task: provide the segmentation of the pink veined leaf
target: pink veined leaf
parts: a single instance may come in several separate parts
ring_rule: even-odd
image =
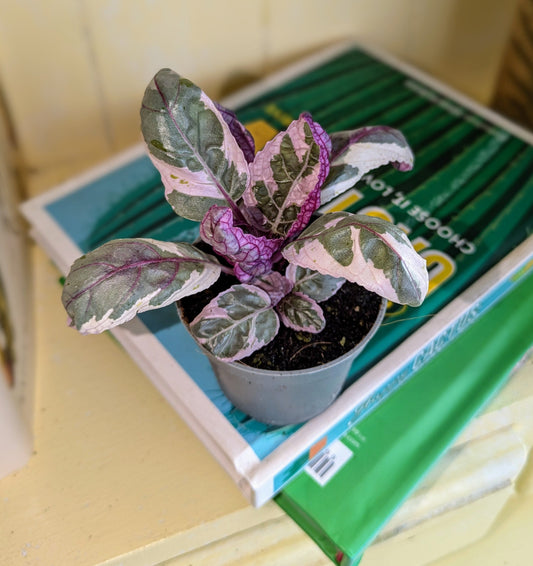
[[[227,207],[212,206],[200,225],[200,233],[202,240],[211,246],[215,252],[226,259],[233,265],[235,274],[240,281],[244,283],[268,273],[272,267],[272,256],[279,250],[282,240],[275,240],[262,236],[258,237],[244,232],[241,228],[234,226],[233,211]]]
[[[309,114],[301,114],[307,121],[310,127],[316,142],[321,147],[320,156],[320,171],[316,186],[310,193],[301,208],[297,218],[291,227],[287,235],[288,238],[295,236],[303,230],[308,224],[313,214],[319,207],[321,203],[321,188],[327,177],[329,172],[330,164],[329,155],[332,149],[332,143],[330,138],[323,128],[317,123],[313,122]]]
[[[322,185],[327,177],[329,172],[330,154],[332,151],[332,142],[330,137],[320,124],[312,120],[311,114],[307,113],[302,113],[301,117],[307,122],[312,132],[315,141],[321,149],[320,155],[319,157],[321,166],[319,172],[319,177],[317,183],[318,187]]]
[[[319,124],[313,121],[309,114],[302,114],[298,120],[293,121],[285,131],[281,132],[258,153],[250,167],[251,183],[243,194],[247,217],[261,230],[283,237],[290,237],[303,229],[320,203],[319,189],[327,176],[329,169],[329,154],[332,146],[329,137]]]
[[[319,207],[321,203],[321,195],[320,186],[317,185],[309,195],[303,204],[296,219],[287,233],[287,238],[291,238],[301,232],[308,224],[313,214]]]

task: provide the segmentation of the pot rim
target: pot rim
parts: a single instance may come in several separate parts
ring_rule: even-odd
[[[252,369],[255,374],[267,376],[282,375],[286,375],[291,374],[297,376],[306,374],[308,375],[333,366],[346,359],[353,356],[363,349],[372,338],[378,330],[385,315],[388,303],[387,299],[382,298],[380,308],[373,324],[371,328],[364,338],[351,349],[341,356],[326,363],[311,367],[297,370],[275,370],[259,368],[245,364],[239,360],[238,361],[228,362],[216,357],[195,340],[195,343],[208,358],[217,362],[225,364],[229,366],[243,367]],[[177,309],[181,322],[187,327],[189,326],[183,319],[178,300]]]

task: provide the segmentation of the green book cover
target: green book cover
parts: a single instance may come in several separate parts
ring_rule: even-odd
[[[533,275],[525,279],[498,304],[472,324],[460,337],[436,356],[378,408],[340,438],[341,448],[336,454],[335,473],[329,476],[334,460],[326,454],[319,455],[310,472],[302,472],[276,498],[277,503],[309,534],[332,560],[344,566],[357,561],[363,551],[372,541],[386,522],[456,437],[465,425],[498,389],[533,342],[533,318],[528,307],[533,291]]]

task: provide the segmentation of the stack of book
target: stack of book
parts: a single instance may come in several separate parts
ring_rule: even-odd
[[[260,505],[274,496],[322,450],[373,412],[396,391],[403,392],[418,371],[526,277],[533,260],[532,218],[533,214],[533,148],[528,134],[453,93],[413,69],[382,54],[354,45],[341,45],[319,54],[221,102],[234,109],[256,138],[258,148],[305,110],[329,132],[383,124],[402,130],[417,156],[413,171],[404,174],[387,167],[363,178],[358,184],[324,207],[323,212],[340,209],[383,216],[403,227],[428,263],[431,292],[421,308],[390,307],[379,333],[354,364],[345,391],[324,413],[304,424],[277,428],[258,423],[232,407],[220,390],[209,365],[180,324],[174,307],[145,313],[113,333],[157,387],[219,461],[254,505]],[[79,255],[114,237],[149,237],[164,240],[192,241],[198,236],[197,224],[176,217],[165,201],[160,180],[141,145],[42,196],[25,203],[23,210],[32,226],[32,233],[64,274]]]

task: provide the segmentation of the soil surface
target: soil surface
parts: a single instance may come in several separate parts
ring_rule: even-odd
[[[346,282],[334,296],[320,304],[326,319],[326,327],[318,334],[295,331],[280,324],[279,332],[272,342],[240,361],[252,367],[274,370],[293,370],[309,368],[329,362],[339,357],[351,349],[363,339],[371,328],[378,314],[382,298],[354,283]],[[205,305],[221,291],[238,282],[232,277],[222,274],[214,286],[200,293],[183,298],[180,302],[185,320],[190,322],[202,310]]]

